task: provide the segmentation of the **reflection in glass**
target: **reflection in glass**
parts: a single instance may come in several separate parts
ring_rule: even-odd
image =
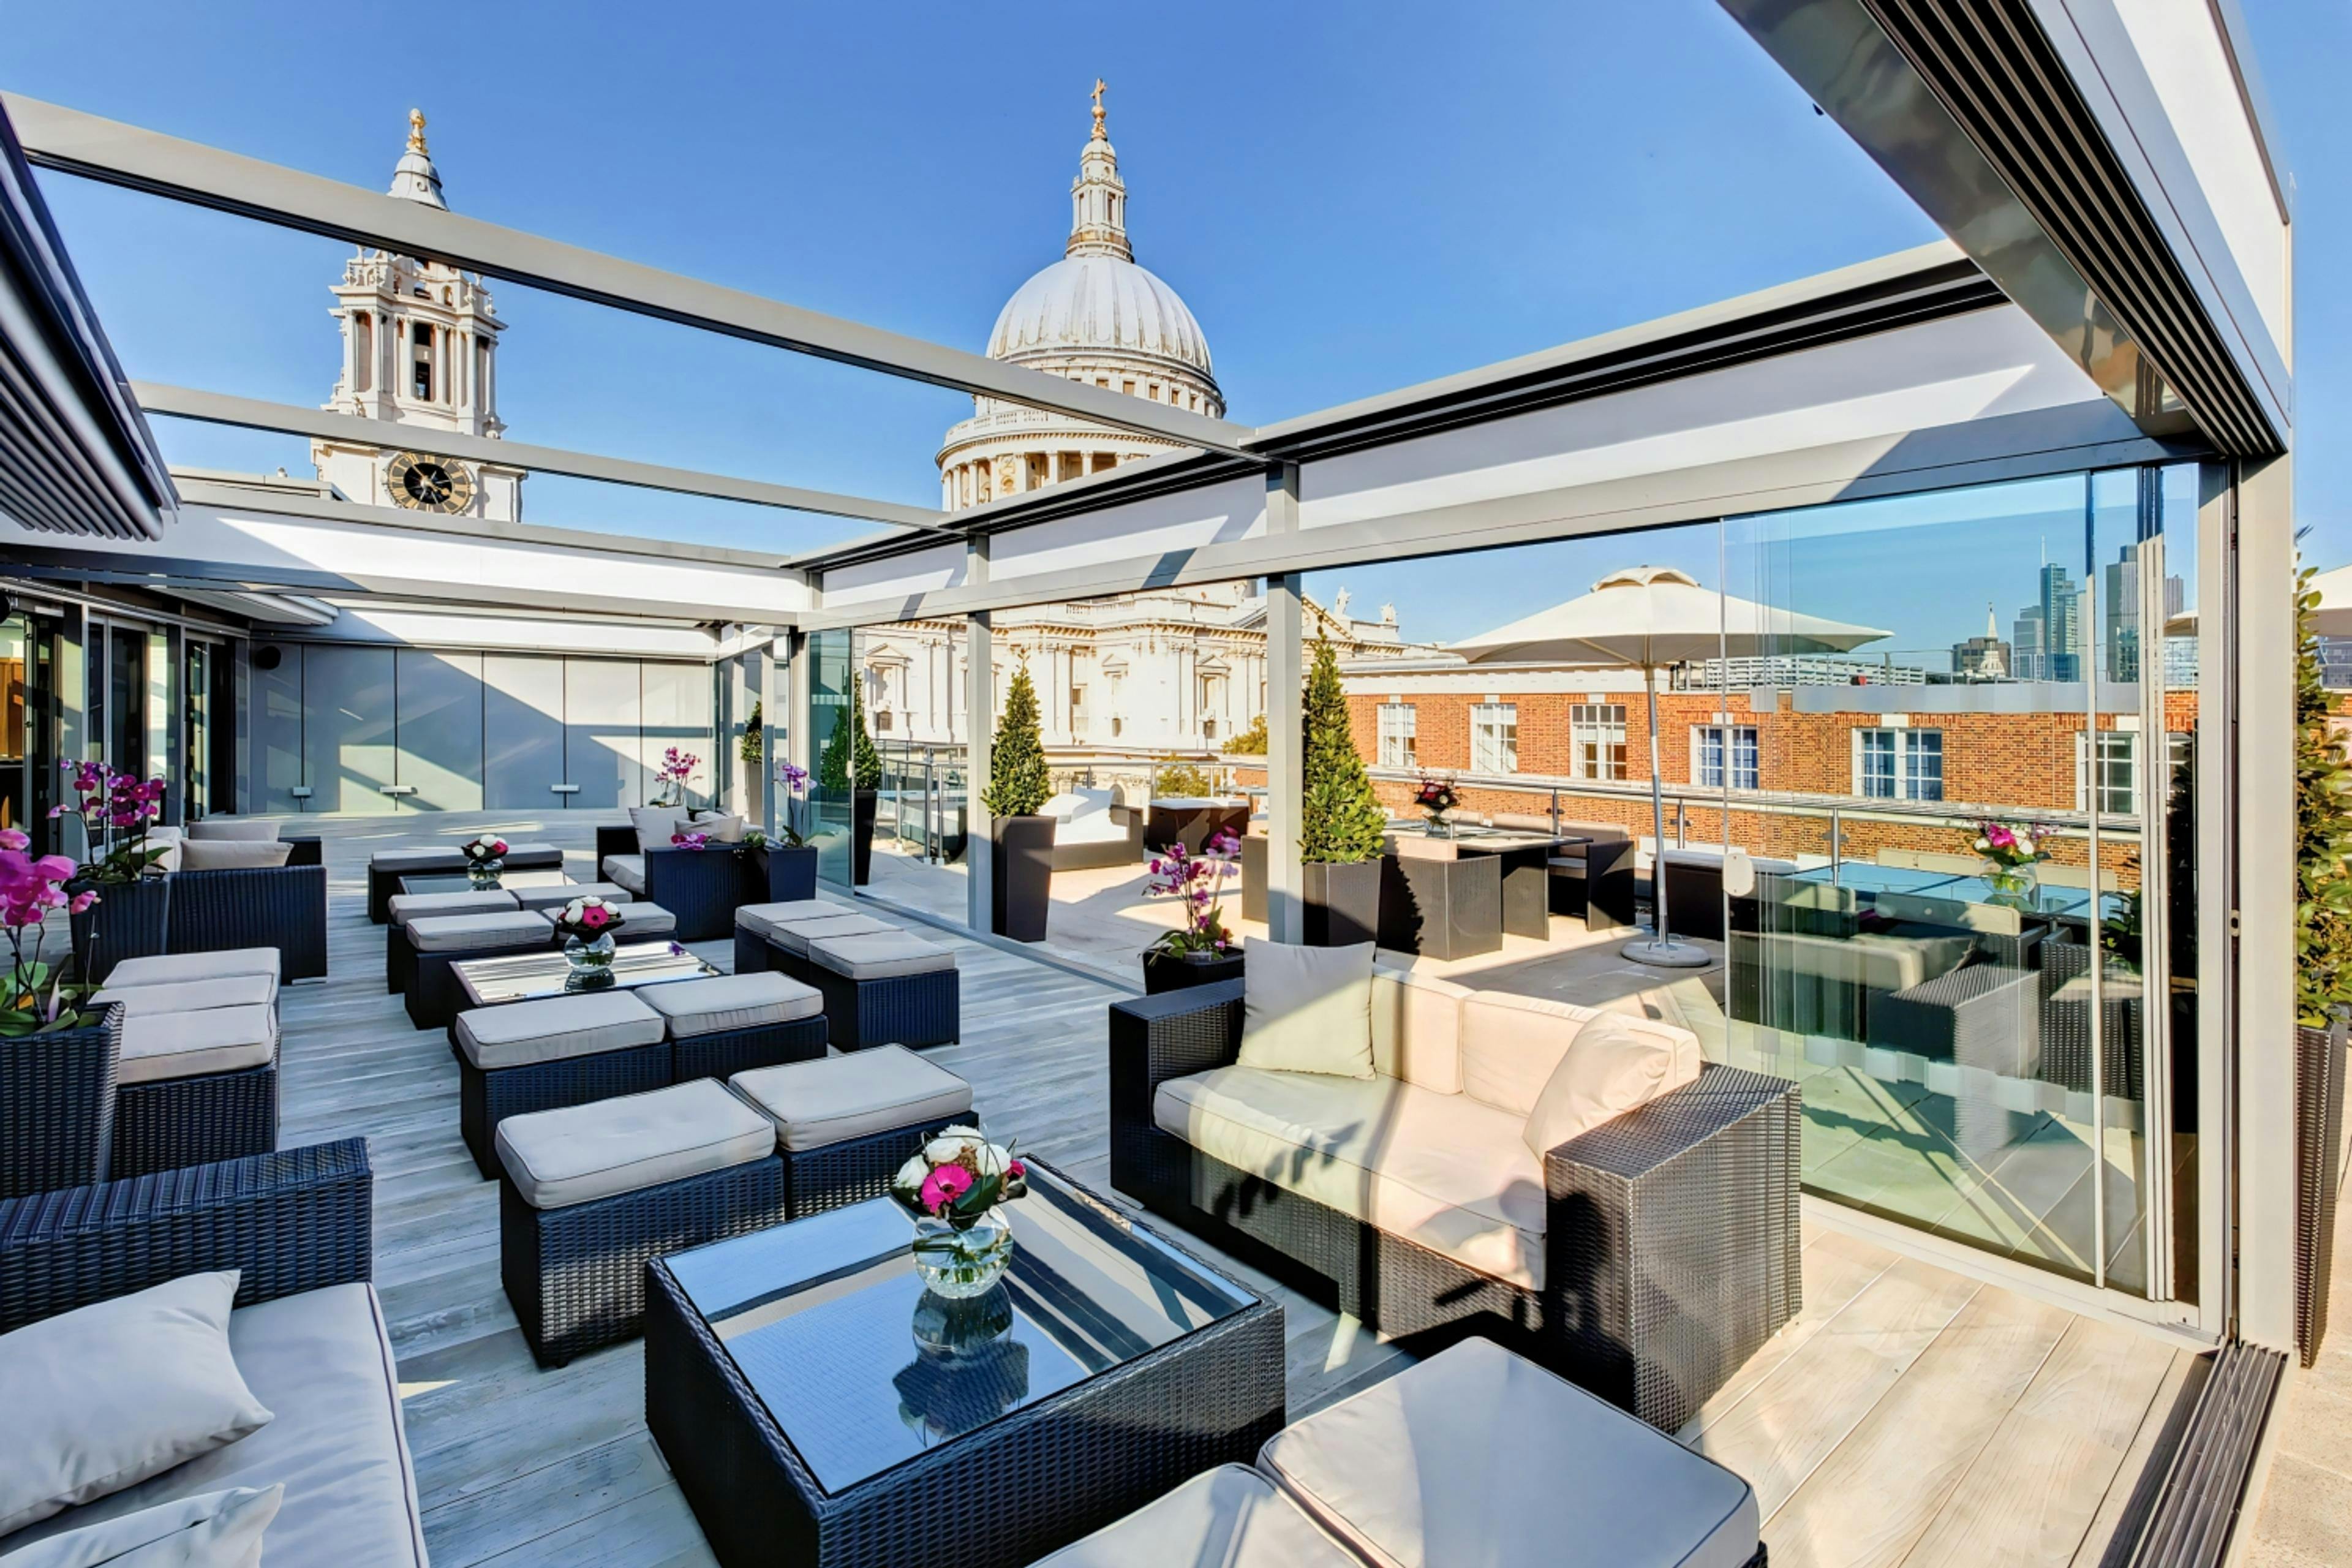
[[[852,837],[854,792],[846,769],[828,769],[825,759],[845,749],[846,733],[837,735],[849,721],[853,634],[845,628],[815,632],[807,638],[809,754],[815,764],[803,808],[808,818],[801,829],[809,843],[818,849],[818,874],[822,880],[845,889],[853,884]]]

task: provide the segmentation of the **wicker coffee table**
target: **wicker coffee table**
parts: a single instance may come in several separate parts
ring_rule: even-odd
[[[1282,1309],[1202,1265],[1048,1167],[1034,1161],[1031,1194],[1011,1206],[1016,1254],[1004,1279],[979,1299],[951,1303],[926,1291],[912,1269],[909,1219],[890,1199],[872,1200],[655,1260],[650,1268],[645,1327],[647,1424],[720,1563],[1016,1568],[1099,1528],[1213,1465],[1248,1461],[1286,1420]]]

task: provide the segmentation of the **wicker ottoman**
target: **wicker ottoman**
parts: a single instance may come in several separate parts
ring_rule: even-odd
[[[700,1079],[645,1093],[509,1119],[499,1128],[502,1284],[537,1362],[558,1366],[585,1351],[635,1336],[643,1324],[646,1264],[656,1257],[778,1224],[786,1216],[773,1123],[713,1080]]]
[[[740,905],[734,913],[735,973],[741,973],[772,967],[770,945],[785,926],[854,913],[847,906],[821,899]]]
[[[779,920],[771,923],[766,940],[768,950],[767,964],[805,983],[814,984],[814,965],[809,955],[809,942],[820,937],[894,933],[898,928],[866,914],[845,911],[835,905],[828,913],[793,920]],[[743,933],[739,927],[739,947]]]
[[[551,922],[544,912],[513,910],[502,912],[413,919],[400,933],[411,966],[402,989],[407,1012],[416,1028],[446,1028],[467,1004],[450,967],[455,962],[551,946],[554,935]]]
[[[130,1013],[123,1021],[110,1177],[116,1180],[273,1152],[277,1146],[278,1026],[273,1004],[249,1004],[189,1011]]]
[[[461,1012],[449,1027],[461,1074],[460,1126],[464,1141],[486,1180],[501,1174],[496,1145],[499,1126],[510,1118],[665,1088],[672,1082],[672,1054],[661,1017],[632,991],[620,990],[556,996]]]
[[[398,893],[401,877],[432,873],[457,873],[465,871],[467,863],[460,848],[450,847],[380,850],[371,857],[368,871],[368,910],[371,921],[379,925],[387,921],[389,900]],[[551,844],[510,844],[502,866],[509,869],[560,868],[563,866],[563,850]]]
[[[952,952],[905,932],[893,930],[872,933],[807,935],[806,977],[823,994],[832,1044],[842,1050],[858,1050],[891,1042],[914,1047],[952,1043],[960,1036],[960,977]]]
[[[398,994],[404,992],[414,971],[414,954],[405,939],[405,928],[412,920],[460,915],[509,912],[522,907],[514,894],[500,889],[447,893],[395,895],[387,901],[385,948],[385,984],[387,994]]]
[[[819,993],[778,973],[756,972],[646,985],[636,994],[664,1022],[673,1051],[673,1080],[682,1082],[699,1078],[726,1079],[737,1073],[819,1058],[825,1055],[827,1028]]]
[[[967,1081],[896,1045],[867,1051],[739,1074],[730,1081],[737,1093],[766,1114],[775,1126],[777,1147],[783,1162],[787,1212],[793,1218],[885,1194],[890,1176],[941,1129],[970,1117],[973,1096]]]

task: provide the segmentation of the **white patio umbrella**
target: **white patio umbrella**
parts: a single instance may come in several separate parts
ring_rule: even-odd
[[[1639,566],[1604,575],[1589,594],[1450,647],[1471,664],[1529,663],[1642,668],[1647,700],[1654,843],[1664,851],[1663,789],[1659,765],[1656,680],[1660,668],[1706,658],[1844,652],[1891,634],[1884,631],[1801,614],[1702,588],[1691,576],[1672,568]],[[1703,948],[1670,939],[1665,877],[1654,871],[1654,922],[1649,937],[1628,943],[1622,952],[1638,963],[1694,968],[1712,962]]]

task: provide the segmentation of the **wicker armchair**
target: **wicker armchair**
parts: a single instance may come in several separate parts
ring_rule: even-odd
[[[289,864],[276,868],[184,871],[172,874],[166,951],[173,953],[226,951],[260,947],[276,948],[280,955],[280,980],[288,982],[327,975],[327,871],[321,863],[299,864],[289,858]]]
[[[1151,1105],[1160,1084],[1235,1061],[1243,1019],[1242,983],[1230,982],[1113,1005],[1109,1028],[1112,1184],[1150,1208],[1246,1259],[1294,1279],[1390,1336],[1475,1331],[1506,1342],[1665,1430],[1675,1431],[1801,1304],[1797,1086],[1729,1067],[1708,1065],[1698,1080],[1550,1151],[1544,1162],[1548,1213],[1544,1282],[1536,1291],[1491,1277],[1208,1155],[1155,1125]]]
[[[596,829],[596,857],[600,876],[608,856],[642,856],[646,887],[638,896],[670,911],[677,917],[676,941],[697,942],[726,938],[732,931],[735,908],[752,899],[757,873],[749,866],[749,850],[741,845],[715,845],[700,851],[667,846],[641,851],[634,827],[605,826]]]

